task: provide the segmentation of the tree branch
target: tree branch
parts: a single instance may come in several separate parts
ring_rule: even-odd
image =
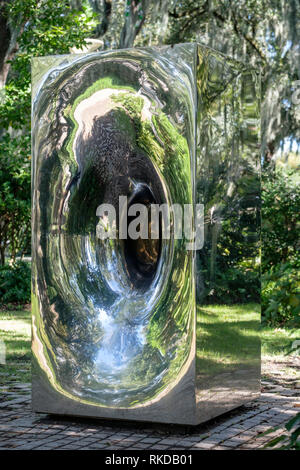
[[[251,45],[261,58],[264,62],[266,62],[266,58],[262,51],[260,49],[258,45],[255,40],[242,31],[240,29],[238,26],[238,22],[236,16],[234,12],[232,12],[234,21],[233,22],[234,31],[235,31],[237,35],[241,36]]]
[[[5,86],[10,68],[10,62],[14,57],[18,50],[18,45],[17,41],[20,35],[23,31],[26,20],[27,19],[19,17],[19,21],[15,22],[13,25],[9,17],[9,5],[12,0],[0,0],[0,40],[1,44],[0,61],[0,89]]]
[[[190,16],[184,21],[180,28],[180,33],[179,33],[177,38],[175,39],[179,39],[183,38],[188,29],[191,27],[192,23],[196,20],[201,16],[208,12],[208,0],[206,0],[206,1],[203,6],[203,8],[200,12],[198,7],[191,10],[189,13]],[[186,15],[186,12],[183,12],[183,13],[176,16],[173,15],[176,19],[182,17]],[[170,16],[172,16],[172,15],[171,13]]]
[[[90,5],[93,9],[93,11],[99,15],[99,22],[94,31],[94,35],[98,38],[102,36],[107,32],[111,17],[112,9],[112,0],[89,0]]]
[[[152,0],[131,0],[130,7],[128,12],[125,11],[125,20],[123,28],[121,32],[119,46],[121,48],[125,48],[132,47],[135,39],[144,24],[148,7]]]

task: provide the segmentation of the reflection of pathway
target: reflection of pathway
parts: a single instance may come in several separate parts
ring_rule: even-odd
[[[271,360],[265,360],[263,366],[263,374],[266,378],[262,382],[262,394],[260,398],[222,417],[216,418],[212,422],[192,428],[188,433],[182,428],[167,425],[161,426],[142,423],[127,423],[105,420],[90,422],[72,420],[51,418],[46,415],[36,415],[31,411],[30,394],[30,384],[23,383],[14,376],[7,376],[6,370],[0,370],[0,384],[0,449],[87,449],[128,450],[155,449],[163,451],[168,450],[214,449],[218,450],[237,449],[260,449],[268,442],[284,432],[284,424],[299,411],[300,393],[297,382],[300,368],[300,358],[288,357],[277,359],[276,357]],[[274,427],[279,428],[271,434],[264,433]]]
[[[100,340],[93,345],[89,368],[82,373],[84,384],[79,389],[78,380],[71,391],[83,399],[92,397],[97,403],[124,406],[133,403],[132,407],[137,408],[146,402],[150,404],[157,403],[177,386],[181,387],[193,356],[187,349],[189,344],[185,337],[185,325],[180,331],[172,315],[166,316],[164,328],[159,331],[155,322],[150,323],[154,312],[164,308],[169,298],[164,292],[172,266],[173,244],[161,241],[160,256],[153,270],[153,277],[147,277],[135,267],[135,258],[141,251],[129,249],[116,239],[95,240],[86,236],[85,245],[73,251],[74,255],[70,263],[66,261],[66,270],[72,283],[72,294],[76,291],[79,305],[85,307],[82,292],[87,296],[88,287],[76,277],[76,264],[84,264],[86,272],[99,277],[107,290],[107,298],[110,294],[113,300],[104,304],[92,293],[89,298],[93,313],[89,318],[96,319]],[[140,150],[138,140],[134,141],[134,126],[129,125],[123,112],[114,114],[111,110],[120,107],[132,115],[130,104],[132,97],[138,99],[138,110],[142,107],[141,114],[136,116],[142,120],[151,119],[151,101],[140,92],[134,92],[123,89],[107,88],[96,92],[76,105],[74,119],[78,125],[72,144],[78,167],[77,188],[85,178],[85,171],[95,170],[97,187],[102,187],[104,195],[99,196],[99,201],[114,204],[117,210],[118,195],[130,194],[129,202],[145,193],[158,201],[168,201],[169,196],[160,173],[145,150]],[[60,259],[68,259],[67,246],[61,243]],[[185,284],[177,293],[179,299],[186,295]],[[89,193],[89,187],[82,184],[79,194]],[[99,216],[98,228],[109,220]],[[94,218],[86,231],[93,230]],[[190,303],[186,302],[186,311],[189,316]],[[164,337],[168,334],[170,339],[167,343]],[[147,336],[153,341],[147,345]],[[168,344],[163,348],[159,342]]]
[[[94,93],[88,98],[84,99],[79,103],[74,112],[74,118],[78,124],[78,128],[73,143],[73,151],[76,155],[76,145],[78,136],[82,135],[86,138],[91,132],[94,120],[96,117],[98,118],[104,115],[116,106],[120,106],[120,104],[112,100],[110,96],[122,93],[132,93],[127,90],[109,88],[105,88]],[[144,99],[144,106],[142,110],[141,117],[142,120],[151,119],[151,114],[150,110],[151,102],[144,95],[136,94],[138,96]]]
[[[79,133],[82,129],[84,124],[87,131],[91,130],[94,118],[103,116],[107,112],[116,105],[110,98],[113,93],[117,94],[123,92],[124,94],[124,91],[112,89],[107,88],[97,91],[88,98],[81,101],[76,108],[74,112],[74,117],[78,123],[79,127],[78,128]]]
[[[273,383],[277,383],[279,387],[289,387],[295,385],[300,391],[300,356],[290,356],[283,355],[279,356],[263,356],[262,361],[262,377],[269,381],[271,380]]]
[[[74,117],[78,124],[78,128],[74,139],[73,146],[73,151],[76,156],[76,146],[77,140],[80,135],[89,136],[92,129],[94,118],[102,116],[111,110],[111,109],[117,105],[110,98],[113,93],[117,94],[124,91],[117,90],[110,88],[100,90],[91,95],[90,97],[81,101],[76,108],[74,112]]]

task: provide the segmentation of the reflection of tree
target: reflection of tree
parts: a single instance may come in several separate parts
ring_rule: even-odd
[[[236,302],[242,300],[257,301],[259,289],[257,259],[258,255],[259,199],[259,181],[257,173],[258,158],[257,151],[257,118],[255,102],[251,101],[251,89],[253,93],[253,77],[242,69],[233,69],[225,62],[213,57],[207,58],[204,52],[200,57],[198,76],[198,83],[200,99],[199,106],[199,125],[197,165],[197,194],[205,208],[205,246],[198,254],[198,298],[223,302]]]
[[[141,380],[154,374],[153,378],[165,368],[163,380],[159,383],[160,388],[178,375],[190,352],[194,302],[192,283],[192,255],[185,251],[184,240],[177,240],[175,253],[168,281],[150,320],[147,330],[147,346],[141,355],[137,356],[131,365],[129,381],[133,381],[141,385]],[[122,94],[114,98],[132,119],[135,127],[137,143],[157,166],[161,172],[170,192],[172,201],[181,204],[192,203],[191,173],[189,149],[186,138],[182,136],[164,113],[160,112],[153,114],[151,121],[140,121],[141,99],[131,94]]]
[[[56,135],[60,133],[59,123],[62,113],[67,120],[68,130],[63,144],[58,148],[56,139],[51,139],[47,153],[49,157],[42,160],[39,171],[41,194],[38,201],[41,215],[39,222],[43,236],[40,243],[43,256],[37,259],[39,270],[43,275],[37,281],[43,305],[43,329],[51,366],[58,382],[69,392],[76,395],[84,393],[97,402],[112,404],[112,394],[115,401],[130,404],[133,399],[144,400],[155,395],[177,377],[190,352],[194,302],[192,275],[192,254],[184,251],[184,240],[175,240],[176,248],[170,272],[154,298],[150,287],[145,292],[134,289],[132,277],[125,279],[126,295],[114,289],[114,284],[106,281],[110,277],[123,288],[119,276],[127,267],[113,264],[114,248],[107,264],[103,253],[105,247],[94,237],[97,223],[96,210],[101,203],[112,203],[118,212],[119,195],[130,195],[136,182],[149,187],[157,204],[162,204],[166,199],[183,204],[192,203],[190,155],[187,140],[164,112],[158,109],[153,113],[155,103],[129,86],[125,72],[123,82],[115,75],[114,62],[112,75],[92,83],[89,68],[84,76],[79,72],[82,82],[77,88],[69,72],[57,96],[56,118]],[[75,119],[75,110],[81,101],[106,88],[117,90],[107,94],[107,110],[105,114],[92,117],[89,131]],[[111,370],[106,370],[110,360],[121,362],[120,370],[111,363]],[[139,335],[146,341],[141,345]],[[45,141],[41,138],[39,142],[42,147]],[[151,304],[147,295],[153,296]],[[120,258],[124,261],[122,248]],[[120,64],[119,75],[123,69]]]

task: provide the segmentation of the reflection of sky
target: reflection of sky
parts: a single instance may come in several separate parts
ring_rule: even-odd
[[[128,361],[134,357],[137,353],[141,352],[141,348],[145,345],[146,341],[145,332],[145,328],[143,324],[137,325],[132,325],[127,321],[120,322],[119,317],[115,318],[107,313],[105,310],[100,308],[98,311],[99,313],[99,319],[104,330],[104,336],[101,342],[101,346],[98,352],[95,363],[98,368],[110,371],[111,374],[114,369],[120,369],[128,365]]]
[[[268,30],[265,36],[265,37],[268,54],[269,58],[273,58],[272,59],[276,58],[277,54],[278,54],[278,50],[275,45],[278,43],[278,39],[275,35],[274,31],[273,31]],[[291,40],[287,40],[282,48],[281,54],[281,58],[283,58],[291,48],[293,46],[293,42]]]
[[[291,47],[292,45],[292,41],[288,40],[283,48],[281,55],[282,59],[284,57]]]
[[[184,281],[180,282],[178,274],[172,283],[170,273],[183,270],[191,256],[181,252],[178,245],[162,240],[160,255],[155,275],[150,284],[140,289],[135,288],[124,260],[123,246],[116,240],[98,240],[95,233],[94,216],[86,221],[71,205],[73,194],[85,197],[86,191],[90,190],[82,179],[83,171],[72,188],[72,197],[69,193],[64,201],[63,214],[64,230],[56,237],[51,237],[48,249],[52,263],[51,276],[60,297],[56,308],[62,311],[63,337],[49,331],[51,344],[66,362],[63,370],[56,366],[61,386],[75,395],[88,398],[92,397],[97,403],[110,404],[131,404],[132,398],[140,402],[153,398],[158,391],[157,385],[172,384],[187,359],[191,345],[186,339],[194,301],[191,281],[192,265],[189,261]],[[157,176],[153,176],[153,182],[159,181],[165,200],[169,201],[174,182],[165,170],[166,161],[157,159],[150,150],[156,148],[158,131],[162,133],[160,145],[163,150],[164,138],[171,147],[180,137],[180,146],[188,148],[178,129],[179,123],[188,126],[189,121],[184,121],[185,116],[194,109],[190,101],[191,96],[185,91],[189,83],[189,76],[183,77],[191,67],[189,62],[179,75],[174,64],[169,71],[167,60],[163,68],[159,60],[151,60],[147,66],[145,82],[153,103],[140,92],[137,96],[143,98],[145,102],[140,119],[151,121],[152,131],[145,141],[149,148],[149,159],[153,160],[153,172],[157,169]],[[184,183],[184,188],[191,185],[189,170],[190,166],[190,156],[188,151],[174,152],[172,172],[179,171]],[[73,155],[74,137],[70,130],[69,152],[71,161],[83,170],[89,170],[88,159],[84,153],[81,160],[78,152]],[[94,102],[95,93],[91,97],[82,99],[79,103],[89,102],[89,123],[105,109]],[[128,55],[128,62],[122,60],[122,69],[115,63],[119,74],[125,67],[130,70],[130,78],[139,66],[139,62]],[[70,193],[71,165],[62,166],[65,190]],[[51,222],[60,216],[60,206],[56,203],[51,214]],[[173,189],[179,200],[185,201],[186,192]],[[53,175],[50,189],[58,200],[57,189]],[[171,96],[186,100],[177,112],[178,107]],[[103,99],[107,106],[108,111],[117,104]],[[84,63],[90,60],[86,56],[81,59],[72,59]],[[56,88],[53,74],[51,85],[51,93]],[[167,105],[169,114],[162,114],[161,109]],[[67,224],[74,217],[78,225]],[[72,120],[80,124],[75,115],[76,106]],[[104,97],[106,89],[97,91]],[[170,121],[171,131],[166,124],[166,120]],[[62,100],[71,100],[65,94]],[[148,91],[141,85],[144,95]],[[157,122],[151,119],[154,112]],[[118,88],[113,88],[113,93],[117,94]],[[82,119],[86,125],[88,119]],[[156,94],[157,89],[163,92]]]
[[[280,146],[277,150],[275,154],[275,158],[278,158],[285,154],[287,154],[291,152],[295,153],[299,153],[300,147],[300,142],[292,136],[289,136],[285,138],[280,142]]]

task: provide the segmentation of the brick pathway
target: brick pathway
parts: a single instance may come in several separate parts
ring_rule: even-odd
[[[148,425],[137,423],[81,420],[56,418],[45,415],[36,414],[31,411],[30,384],[18,382],[10,379],[9,385],[0,385],[0,450],[9,449],[104,449],[108,450],[127,449],[185,450],[198,449],[258,449],[263,447],[267,442],[285,432],[284,424],[299,411],[300,393],[298,378],[295,374],[283,382],[275,377],[263,377],[261,397],[257,400],[210,422],[193,428],[184,428],[176,426]],[[278,429],[270,434],[264,433],[274,427]]]

